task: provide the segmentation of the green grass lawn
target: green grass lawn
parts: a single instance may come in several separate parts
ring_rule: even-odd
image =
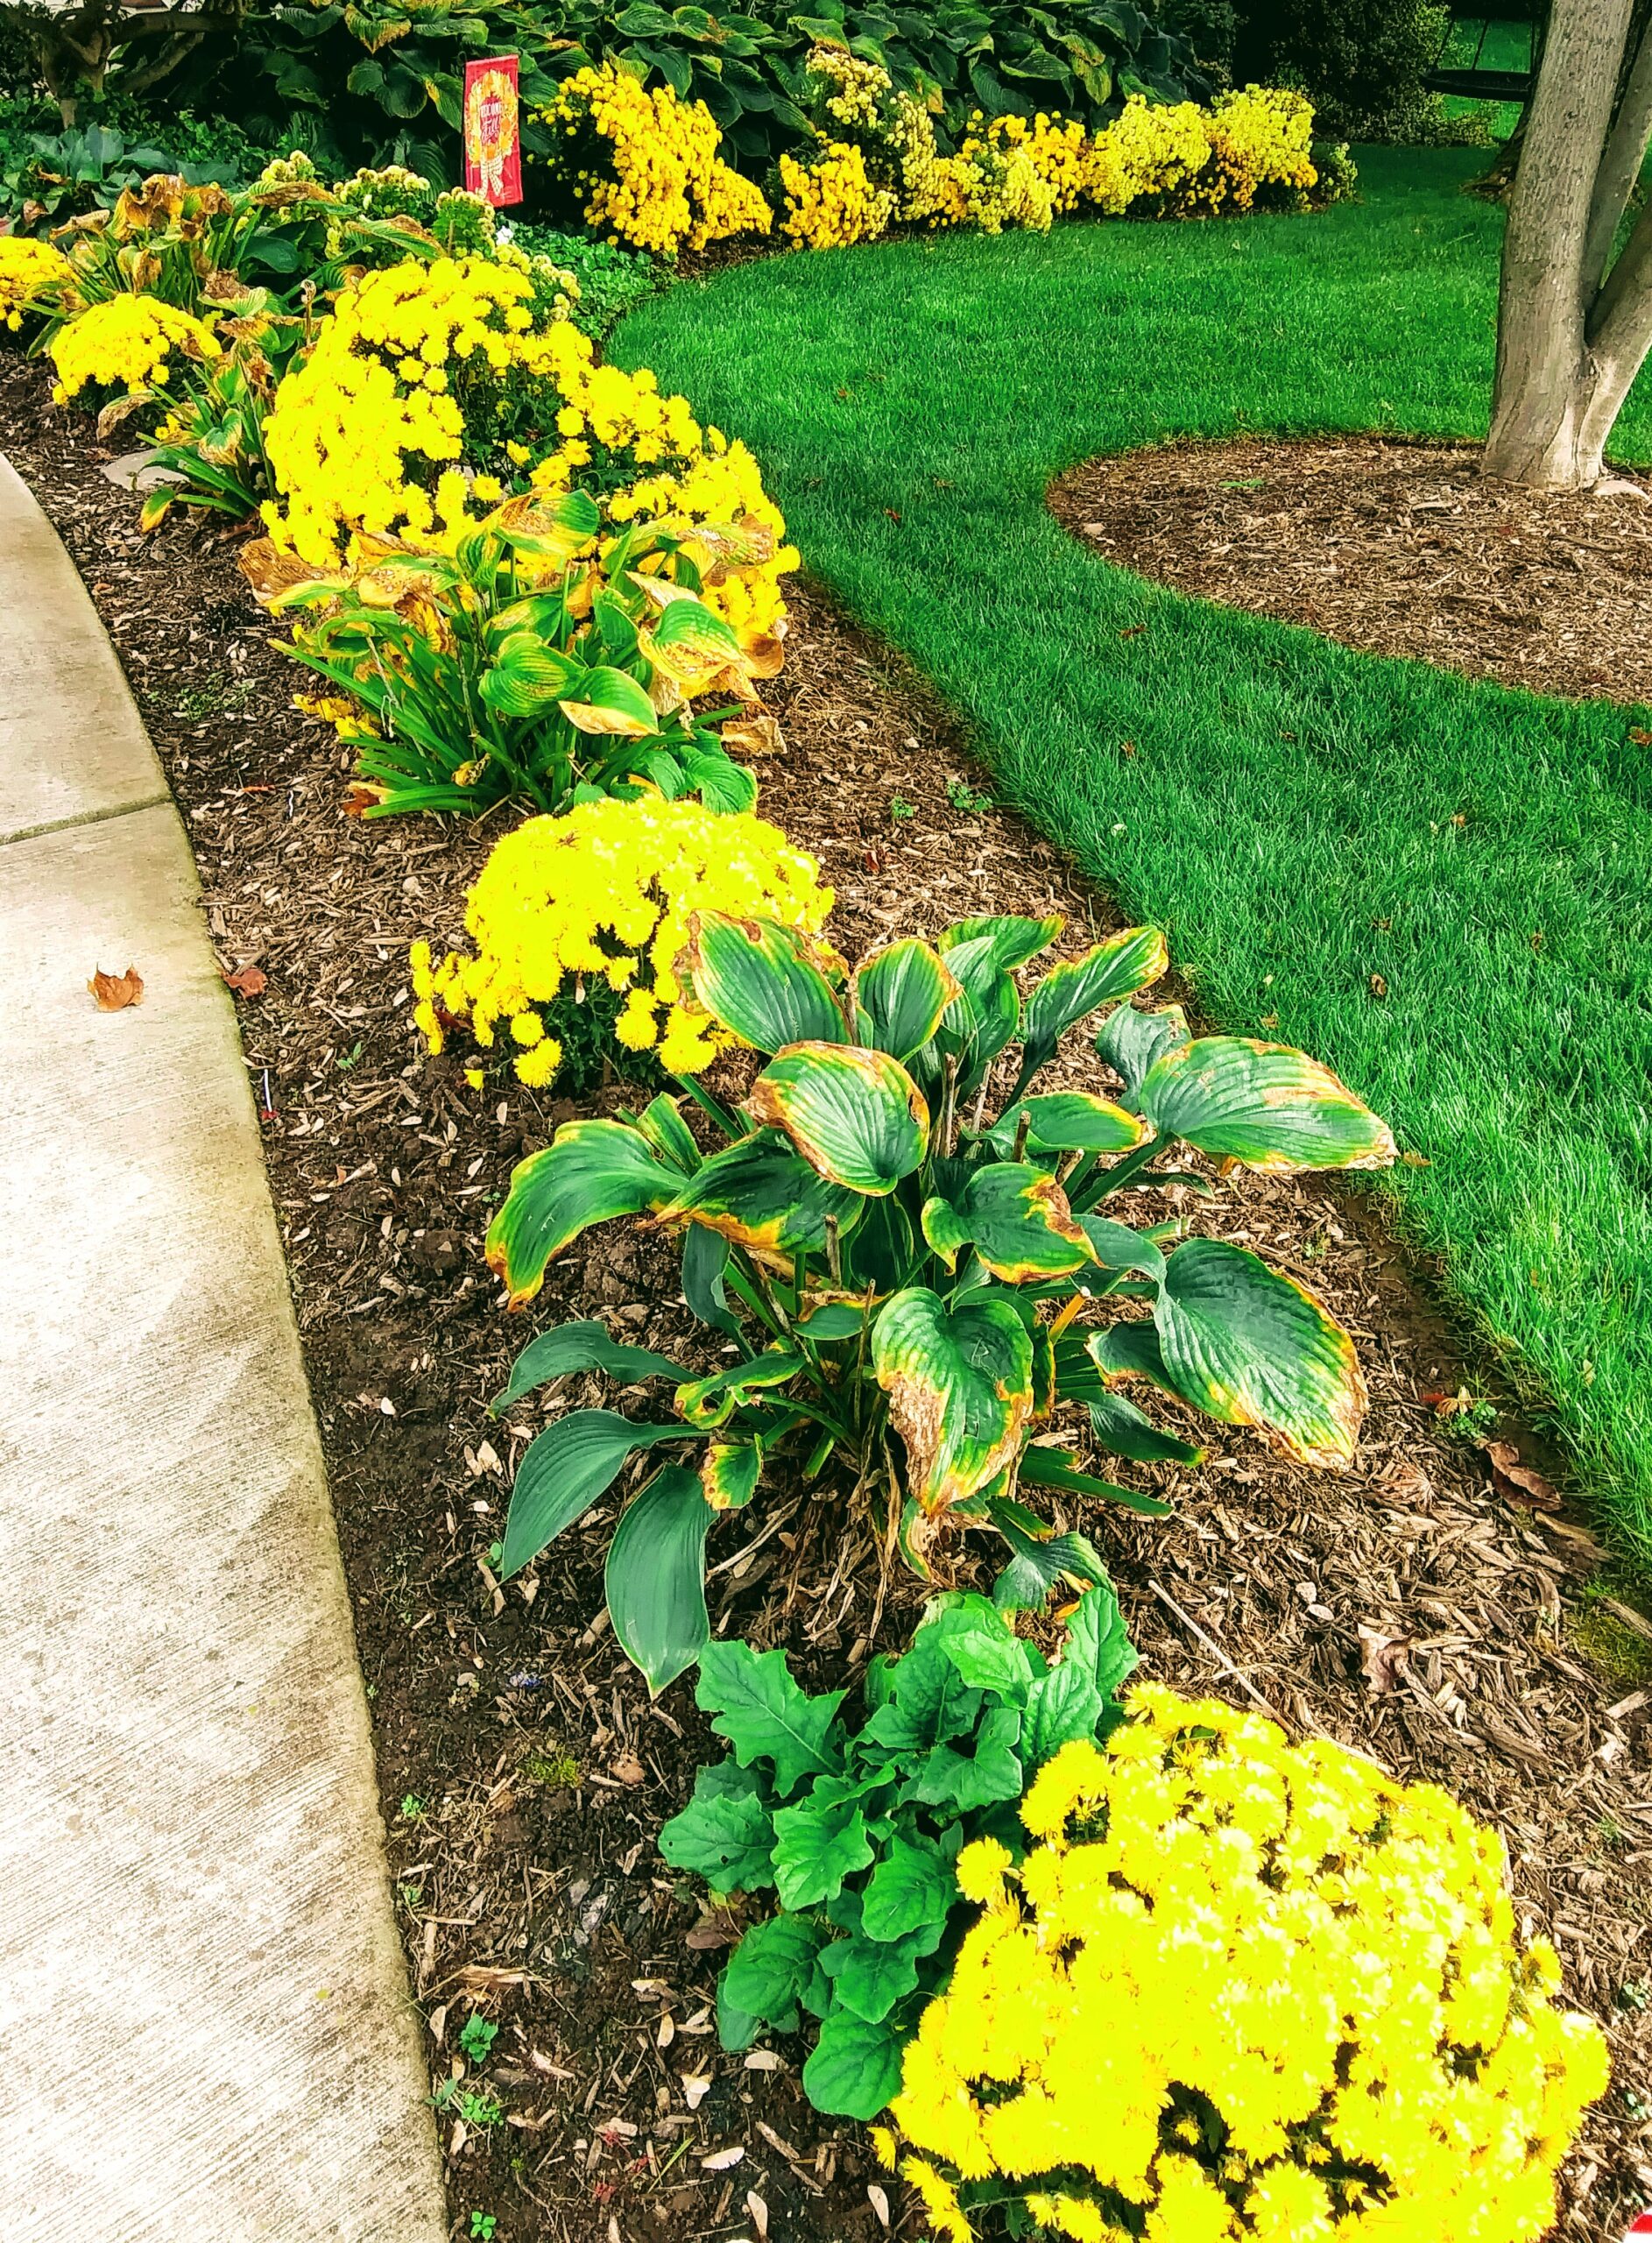
[[[1476,152],[1366,151],[1361,203],[1310,219],[1062,226],[1050,237],[964,237],[757,261],[650,301],[618,331],[615,357],[644,364],[754,446],[813,573],[928,672],[968,723],[999,786],[1135,914],[1168,927],[1175,961],[1215,1021],[1303,1045],[1338,1069],[1428,1162],[1391,1179],[1412,1235],[1443,1255],[1451,1287],[1531,1395],[1546,1401],[1607,1514],[1644,1555],[1652,1543],[1652,754],[1627,736],[1645,718],[1605,704],[1567,704],[1345,651],[1306,632],[1182,598],[1089,555],[1059,530],[1042,505],[1048,478],[1084,457],[1189,435],[1375,428],[1449,436],[1484,431],[1492,370],[1499,213],[1457,190],[1484,160]],[[1643,381],[1619,431],[1622,457],[1652,453],[1652,393]]]

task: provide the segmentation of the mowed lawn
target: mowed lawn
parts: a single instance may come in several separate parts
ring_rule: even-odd
[[[1424,1159],[1387,1180],[1412,1237],[1442,1256],[1450,1289],[1571,1447],[1582,1478],[1627,1544],[1652,1553],[1652,754],[1632,737],[1645,711],[1555,702],[1345,651],[1310,633],[1163,592],[1079,549],[1045,512],[1048,478],[1085,457],[1183,436],[1341,429],[1478,436],[1487,420],[1500,213],[1459,190],[1485,158],[1473,152],[1362,151],[1363,201],[1318,217],[1182,224],[1064,224],[1049,236],[964,237],[765,259],[673,290],[633,314],[611,346],[625,364],[647,364],[756,449],[812,572],[928,673],[969,725],[1000,792],[1071,850],[1133,916],[1160,922],[1212,1020],[1310,1049],[1393,1119],[1402,1145]],[[1643,380],[1618,432],[1624,460],[1652,455],[1652,386]]]

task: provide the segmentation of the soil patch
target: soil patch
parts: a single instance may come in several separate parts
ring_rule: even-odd
[[[1310,627],[1361,652],[1407,655],[1539,693],[1652,705],[1652,484],[1643,476],[1614,470],[1612,487],[1584,497],[1536,493],[1481,478],[1479,449],[1351,439],[1171,444],[1084,463],[1051,484],[1048,501],[1063,526],[1107,559],[1183,592]]]
[[[652,1706],[602,1615],[602,1533],[563,1539],[528,1579],[501,1590],[486,1563],[534,1409],[487,1415],[510,1357],[540,1324],[589,1313],[653,1348],[695,1348],[671,1263],[614,1226],[557,1268],[530,1321],[503,1317],[480,1262],[480,1235],[516,1161],[573,1108],[549,1094],[471,1093],[458,1058],[424,1058],[406,1021],[406,945],[458,934],[464,892],[498,829],[342,817],[345,768],[331,733],[289,707],[298,676],[241,586],[233,537],[184,521],[142,539],[132,499],[100,477],[87,422],[50,412],[39,369],[0,360],[0,441],[53,516],[98,602],[190,826],[218,955],[244,992],[237,997],[328,1464],[369,1688],[399,1918],[439,2098],[455,2236],[491,2212],[498,2243],[673,2243],[708,2238],[878,2243],[879,2177],[858,2129],[817,2119],[800,2091],[796,2042],[733,2059],[717,2050],[710,2005],[731,1929],[660,1864],[653,1838],[716,1746],[681,1681]],[[1325,1733],[1449,1787],[1507,1835],[1521,1921],[1556,1939],[1571,1995],[1611,2033],[1616,2079],[1566,2169],[1560,2235],[1613,2243],[1652,2194],[1652,1816],[1642,1638],[1590,1591],[1603,1553],[1564,1513],[1531,1507],[1440,1411],[1466,1374],[1401,1255],[1355,1195],[1320,1182],[1233,1178],[1180,1210],[1314,1284],[1358,1337],[1373,1398],[1359,1470],[1339,1478],[1303,1471],[1249,1433],[1199,1424],[1213,1460],[1201,1475],[1108,1465],[1177,1501],[1162,1523],[1094,1506],[1075,1515],[1107,1556],[1147,1670],[1181,1687],[1261,1700],[1296,1733]],[[1046,840],[983,800],[991,787],[936,704],[886,653],[804,591],[774,699],[790,747],[764,768],[762,809],[821,857],[840,897],[830,932],[845,951],[983,909],[1065,910],[1074,951],[1118,916]],[[759,1515],[721,1525],[710,1548],[716,1624],[786,1646],[812,1688],[853,1684],[871,1651],[902,1641],[919,1598],[828,1501],[777,1491]],[[475,2011],[502,2028],[489,2063],[454,2085],[458,2032]],[[607,1397],[597,1382],[571,1381],[553,1408]],[[1095,1074],[1081,1040],[1065,1061],[1074,1079]],[[893,2232],[921,2225],[892,2190]],[[1579,1643],[1627,1662],[1602,1675]]]

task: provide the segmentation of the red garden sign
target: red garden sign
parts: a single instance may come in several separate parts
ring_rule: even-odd
[[[519,203],[522,200],[519,129],[519,61],[515,55],[468,62],[465,67],[462,111],[464,187],[496,208]]]

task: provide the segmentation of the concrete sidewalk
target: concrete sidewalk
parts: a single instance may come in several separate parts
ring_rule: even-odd
[[[391,1911],[363,1685],[237,1027],[201,923],[190,850],[109,646],[76,574],[24,487],[0,458],[0,2234],[88,2243],[437,2243],[447,2232],[423,2061]],[[94,970],[132,965],[146,984],[140,1007],[100,1014],[85,987]]]

